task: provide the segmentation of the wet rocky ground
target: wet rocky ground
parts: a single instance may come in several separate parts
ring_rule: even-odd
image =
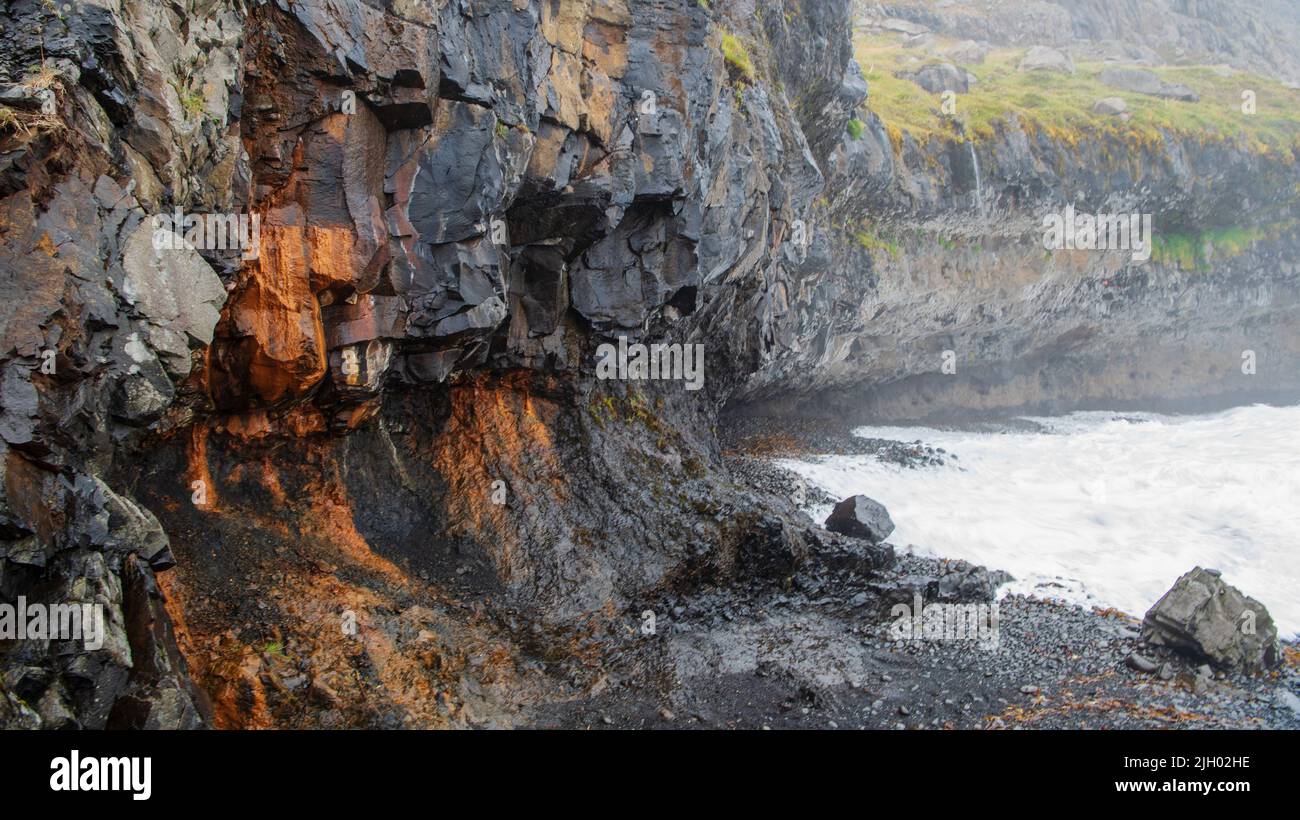
[[[818,419],[783,419],[776,423],[765,418],[738,418],[729,421],[722,433],[723,446],[729,454],[738,457],[814,457],[820,455],[869,455],[887,463],[909,468],[928,466],[940,466],[958,459],[942,449],[928,446],[919,440],[909,442],[854,436],[852,427],[835,421]]]
[[[986,600],[1003,577],[999,573],[956,562],[901,555],[892,569],[868,574],[816,554],[784,583],[721,588],[655,604],[655,634],[630,637],[607,662],[608,675],[589,694],[538,708],[530,724],[538,728],[657,729],[829,729],[1300,728],[1300,649],[1284,643],[1282,668],[1257,677],[1215,671],[1171,650],[1145,644],[1139,633],[1140,622],[1131,615],[1015,596],[997,602],[997,641],[897,639],[892,605],[911,601],[918,589],[930,600],[970,603]],[[918,452],[918,470],[938,453],[916,443],[856,443],[849,432],[823,423],[800,427],[783,421],[779,432],[767,432],[755,423],[724,435],[735,480],[769,492],[783,492],[795,479],[767,459],[809,453],[854,452]],[[809,503],[820,501],[810,489]]]
[[[436,578],[401,556],[377,553],[326,503],[312,519],[282,521],[272,513],[223,517],[213,529],[198,512],[176,513],[170,527],[181,566],[196,568],[182,583],[168,581],[182,648],[222,727],[353,727],[757,729],[1080,728],[1300,728],[1300,652],[1289,646],[1283,669],[1259,678],[1204,673],[1196,662],[1141,642],[1137,620],[1127,615],[1011,596],[998,603],[997,641],[897,639],[894,605],[914,605],[918,592],[927,603],[988,604],[1005,577],[994,569],[909,555],[823,530],[819,522],[803,521],[812,538],[798,567],[672,585],[673,591],[578,627],[545,628],[531,615],[505,606],[500,590],[464,556],[437,554],[452,570]],[[776,506],[800,489],[799,477],[762,455],[730,446],[725,465],[735,495],[747,494]],[[805,484],[805,506],[838,501]],[[926,454],[925,445],[893,443]],[[808,454],[785,448],[780,457]]]

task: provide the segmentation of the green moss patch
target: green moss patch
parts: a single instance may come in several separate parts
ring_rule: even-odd
[[[894,36],[859,36],[854,46],[872,91],[868,105],[884,122],[897,150],[904,132],[923,142],[930,138],[959,139],[962,131],[974,140],[993,138],[997,124],[1014,114],[1026,128],[1047,131],[1056,140],[1072,144],[1097,132],[1114,134],[1131,143],[1157,144],[1167,133],[1239,141],[1258,153],[1283,152],[1291,162],[1300,151],[1300,93],[1271,80],[1240,72],[1225,76],[1211,67],[1169,67],[1150,69],[1165,81],[1188,86],[1201,95],[1199,102],[1180,102],[1120,90],[1101,83],[1098,77],[1110,64],[1098,62],[1077,63],[1075,75],[1044,71],[1022,72],[1017,68],[1026,51],[1021,49],[994,50],[981,64],[959,64],[979,80],[968,93],[956,95],[956,115],[950,118],[942,112],[942,95],[929,93],[911,81],[894,76],[896,71],[912,71],[934,60],[913,61],[918,52],[904,48]],[[1094,103],[1109,96],[1125,99],[1130,118],[1093,113]],[[1243,91],[1255,93],[1256,114],[1243,113]]]

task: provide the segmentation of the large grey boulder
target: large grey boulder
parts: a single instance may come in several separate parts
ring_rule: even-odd
[[[930,93],[942,93],[948,91],[965,94],[976,81],[974,76],[950,63],[937,63],[925,66],[913,72],[902,72],[896,75],[900,78],[912,81]]]
[[[1083,51],[1084,59],[1101,61],[1121,65],[1133,65],[1156,66],[1163,65],[1164,61],[1160,54],[1148,45],[1114,40],[1081,42],[1075,55],[1080,56],[1079,51]]]
[[[162,571],[175,566],[175,560],[170,548],[169,538],[153,513],[128,496],[117,494],[100,478],[93,476],[78,476],[75,486],[81,504],[92,505],[97,511],[92,527],[105,548],[120,550],[123,554],[134,552],[142,558],[156,571]]]
[[[197,251],[184,245],[178,235],[155,248],[155,227],[146,219],[128,237],[122,255],[121,296],[148,322],[150,343],[159,353],[168,370],[180,378],[190,371],[189,347],[210,344],[227,294],[219,276]]]
[[[916,35],[929,33],[930,29],[923,25],[908,20],[896,18],[885,18],[874,23],[875,27],[886,31],[910,35]]]
[[[1275,625],[1265,607],[1224,582],[1217,570],[1197,567],[1180,578],[1168,592],[1146,613],[1142,628],[1143,639],[1154,645],[1171,647],[1221,668],[1255,675],[1280,663],[1280,652]]]
[[[1098,77],[1103,84],[1126,91],[1164,98],[1190,102],[1199,101],[1199,95],[1187,86],[1166,82],[1153,72],[1144,69],[1119,67],[1105,70]]]
[[[1075,67],[1070,57],[1062,51],[1045,46],[1033,46],[1019,64],[1019,71],[1053,71],[1068,74],[1075,74]]]
[[[825,522],[826,529],[834,532],[865,539],[873,543],[881,543],[894,531],[895,526],[885,507],[877,502],[863,495],[857,495],[845,499],[838,503]]]
[[[986,43],[972,40],[966,40],[941,50],[942,56],[956,64],[982,64],[990,51],[990,46]]]
[[[886,607],[901,603],[911,604],[919,594],[925,602],[960,603],[992,603],[996,601],[999,587],[1016,580],[1007,573],[959,561],[945,563],[937,574],[914,572],[882,578],[871,582],[868,587]]]
[[[226,299],[226,291],[218,275],[196,250],[183,246],[179,239],[174,240],[177,249],[155,247],[155,228],[146,220],[128,238],[122,260],[124,273],[123,294],[152,324],[170,327],[185,334],[197,344],[211,344],[214,328]]]
[[[1097,101],[1092,108],[1093,113],[1109,116],[1122,116],[1128,111],[1126,101],[1119,97],[1109,97]]]

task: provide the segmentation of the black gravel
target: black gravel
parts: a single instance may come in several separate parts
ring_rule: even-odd
[[[1291,644],[1283,668],[1258,678],[1211,671],[1194,660],[1141,641],[1138,621],[1127,615],[1012,595],[998,602],[998,641],[995,649],[975,641],[893,640],[890,592],[917,579],[973,570],[963,563],[901,554],[892,570],[870,574],[824,565],[813,558],[783,585],[723,586],[657,605],[657,634],[630,639],[609,661],[609,675],[599,691],[541,709],[534,719],[538,727],[602,728],[873,729],[1001,729],[1300,728],[1300,652]],[[762,429],[753,425],[728,439],[728,466],[735,480],[766,492],[786,495],[799,477],[765,459],[738,451],[747,440],[763,441]],[[798,440],[812,442],[811,452],[827,453],[834,434],[811,427],[794,431]],[[809,487],[808,504],[837,501]]]

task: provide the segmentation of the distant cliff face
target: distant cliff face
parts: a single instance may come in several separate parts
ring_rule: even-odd
[[[745,412],[827,415],[853,420],[912,421],[1014,411],[1057,412],[1079,407],[1191,407],[1295,396],[1300,389],[1294,365],[1300,355],[1300,246],[1295,207],[1296,163],[1291,155],[1260,155],[1242,146],[1175,136],[1139,148],[1110,133],[1082,134],[1073,144],[1013,121],[988,139],[894,143],[882,122],[871,116],[860,138],[835,155],[837,174],[828,187],[835,211],[867,218],[855,239],[847,230],[836,237],[830,270],[801,314],[805,349],[787,353],[751,379],[739,407]],[[1045,248],[1045,216],[1150,216],[1154,243],[1153,253]],[[1172,236],[1193,248],[1179,259],[1165,243]]]
[[[863,67],[883,79],[861,120],[824,166],[828,182],[816,215],[832,226],[828,263],[793,311],[788,337],[797,340],[751,378],[731,402],[737,412],[822,415],[853,420],[908,421],[1024,411],[1057,412],[1079,407],[1199,407],[1299,395],[1300,228],[1298,206],[1300,124],[1293,116],[1296,93],[1275,82],[1221,68],[1171,69],[1205,91],[1205,99],[1164,99],[1176,90],[1147,69],[1163,62],[1153,49],[1144,56],[1094,28],[1119,29],[1132,4],[997,4],[868,4],[858,21]],[[1044,219],[1067,215],[1150,217],[1154,243],[1150,253],[1048,247]],[[1212,4],[1195,4],[1195,25],[1180,17],[1159,29],[1192,60],[1201,42],[1227,50],[1242,19],[1216,22]],[[1025,68],[1026,45],[1060,45],[1058,70]],[[1261,97],[1277,107],[1265,112],[1242,106]],[[1287,61],[1279,57],[1265,72],[1284,75]],[[1204,35],[1183,41],[1175,35],[1189,26]],[[1155,82],[1147,94],[1129,79]],[[1250,4],[1249,20],[1264,12]]]
[[[1135,0],[1129,3],[1112,0],[1002,0],[996,3],[970,2],[937,3],[920,0],[876,3],[857,0],[856,9],[864,16],[875,14],[917,22],[949,36],[1013,45],[1077,46],[1084,44],[1098,51],[1167,61],[1206,64],[1222,63],[1294,83],[1300,83],[1300,65],[1293,44],[1300,33],[1300,11],[1286,0]]]

